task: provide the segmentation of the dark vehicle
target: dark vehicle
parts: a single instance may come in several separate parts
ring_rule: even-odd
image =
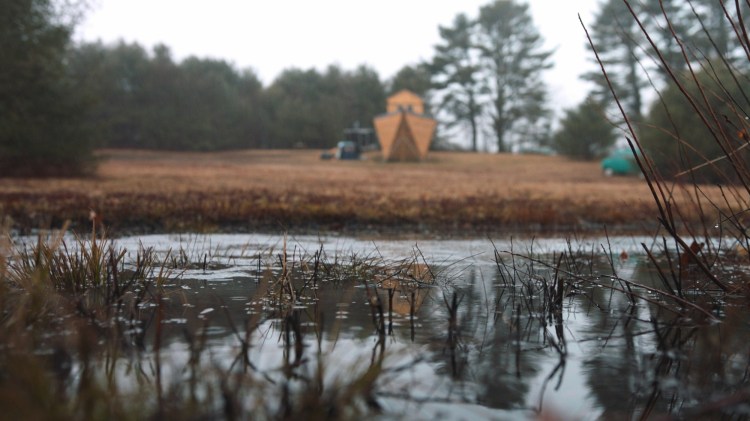
[[[356,143],[352,141],[339,141],[337,146],[329,150],[323,151],[319,157],[323,160],[330,160],[334,159],[343,160],[356,160],[360,159],[360,152]]]
[[[340,160],[356,160],[360,159],[360,156],[358,148],[355,142],[351,141],[340,141],[337,145],[336,154],[336,158]]]

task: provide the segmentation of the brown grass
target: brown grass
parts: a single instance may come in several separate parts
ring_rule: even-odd
[[[571,231],[576,229],[599,230],[605,225],[612,231],[645,231],[655,226],[653,201],[644,183],[639,178],[603,177],[597,162],[574,162],[561,157],[497,155],[439,152],[431,154],[425,163],[382,163],[376,158],[356,162],[319,160],[317,151],[238,151],[215,153],[189,153],[105,150],[99,153],[102,161],[95,179],[0,179],[0,213],[10,217],[14,225],[20,229],[45,228],[70,220],[76,226],[89,228],[88,217],[93,209],[108,227],[117,231],[236,230],[282,229],[304,231],[325,229],[382,233],[415,232],[451,235],[481,235],[498,231],[535,232]],[[717,198],[718,192],[709,187],[703,191]]]

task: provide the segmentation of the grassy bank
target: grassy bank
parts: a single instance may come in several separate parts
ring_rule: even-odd
[[[427,162],[415,164],[386,164],[376,159],[354,162],[320,161],[316,151],[243,151],[216,153],[188,153],[100,150],[102,163],[95,179],[0,179],[0,214],[10,219],[12,226],[21,230],[62,226],[63,221],[71,221],[74,228],[88,230],[92,213],[114,233],[169,231],[306,231],[333,230],[351,233],[414,233],[459,236],[501,233],[570,233],[574,231],[600,231],[606,225],[610,232],[650,232],[655,225],[655,207],[647,186],[637,178],[604,177],[597,162],[574,162],[561,157],[442,153],[432,153]],[[686,212],[687,221],[711,223],[717,216]],[[691,200],[689,195],[674,197],[684,210]],[[713,187],[704,187],[702,193],[719,198],[719,191]]]

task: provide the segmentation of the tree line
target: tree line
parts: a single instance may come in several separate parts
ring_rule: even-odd
[[[405,66],[390,81],[383,81],[373,68],[363,65],[351,71],[332,65],[324,70],[290,68],[285,70],[268,86],[264,86],[252,70],[238,70],[227,61],[192,57],[176,62],[167,46],[158,45],[149,51],[139,44],[121,42],[108,46],[98,42],[73,46],[68,53],[68,69],[81,95],[89,101],[84,123],[87,130],[96,139],[98,147],[205,151],[253,148],[330,148],[345,135],[343,131],[356,125],[369,127],[374,116],[385,112],[386,95],[407,88],[425,96],[430,88],[429,75],[414,67]]]
[[[707,77],[733,78],[733,94],[743,98],[745,83],[741,57],[745,54],[731,41],[736,34],[731,18],[740,16],[716,0],[644,2],[603,1],[588,32],[610,75],[608,82],[596,66],[582,75],[592,89],[580,106],[568,110],[555,122],[543,76],[552,66],[552,51],[543,47],[544,41],[532,19],[528,5],[518,0],[495,0],[480,8],[475,17],[459,13],[449,25],[438,27],[440,39],[430,60],[403,67],[393,78],[383,81],[375,70],[364,65],[349,71],[333,65],[324,70],[289,68],[266,87],[252,70],[239,70],[226,61],[192,57],[176,62],[167,46],[161,44],[149,50],[135,43],[72,43],[71,36],[75,23],[69,2],[59,3],[54,0],[0,0],[4,12],[0,18],[0,147],[0,174],[5,175],[81,174],[91,169],[93,148],[138,148],[203,151],[251,148],[329,148],[342,138],[345,129],[355,124],[369,126],[374,116],[384,111],[387,95],[407,87],[424,97],[431,112],[439,119],[442,137],[463,136],[472,151],[480,151],[480,139],[500,153],[519,147],[548,148],[577,159],[593,159],[603,156],[622,135],[610,84],[632,120],[643,130],[644,141],[657,154],[669,157],[675,136],[687,143],[694,130],[677,135],[648,127],[689,127],[689,113],[679,113],[682,103],[671,101],[672,73],[696,72]],[[663,59],[658,61],[646,46],[653,41]]]
[[[140,45],[121,42],[112,46],[94,43],[80,45],[71,49],[69,65],[72,76],[91,105],[86,115],[86,125],[102,147],[206,151],[249,148],[329,147],[342,136],[342,130],[355,121],[365,121],[383,110],[385,91],[376,71],[363,66],[349,72],[332,65],[325,71],[290,69],[285,71],[267,88],[251,70],[239,71],[226,61],[191,57],[176,63],[167,46],[159,45],[149,52]]]

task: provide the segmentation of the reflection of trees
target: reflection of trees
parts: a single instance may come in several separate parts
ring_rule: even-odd
[[[534,351],[526,351],[527,348],[540,348],[539,333],[542,328],[537,317],[531,314],[531,311],[523,301],[525,294],[521,285],[515,285],[508,287],[495,287],[490,290],[494,292],[494,319],[491,332],[490,345],[478,366],[482,376],[481,381],[486,391],[483,397],[484,402],[490,406],[504,408],[518,407],[524,403],[529,389],[529,381],[534,378],[539,368],[538,354]],[[492,278],[499,282],[497,272]]]
[[[529,381],[537,371],[536,354],[523,350],[538,346],[539,322],[528,315],[528,310],[518,308],[521,289],[504,291],[493,286],[497,279],[497,269],[490,267],[472,267],[463,272],[444,287],[403,288],[399,285],[388,285],[392,288],[363,288],[361,279],[338,280],[334,282],[320,282],[319,289],[309,293],[307,305],[288,312],[264,309],[261,297],[253,297],[255,291],[264,289],[252,281],[238,281],[208,288],[211,292],[206,295],[206,288],[195,287],[202,292],[191,292],[190,301],[195,304],[186,311],[177,305],[170,311],[187,314],[188,325],[198,327],[207,321],[194,317],[207,307],[225,308],[239,327],[249,318],[248,309],[263,312],[263,318],[279,319],[276,329],[294,334],[279,336],[279,346],[294,347],[301,338],[298,331],[309,341],[312,335],[324,335],[334,341],[341,335],[348,337],[375,338],[379,329],[371,311],[371,300],[375,293],[386,323],[392,318],[394,325],[385,342],[385,346],[392,341],[410,341],[427,344],[430,351],[425,357],[437,365],[437,373],[454,378],[454,397],[461,397],[499,408],[519,407],[525,400]],[[215,327],[224,326],[227,335],[230,330],[222,311],[211,312],[208,322]],[[288,348],[293,366],[300,348]],[[245,301],[236,299],[243,294],[249,298]],[[411,319],[412,307],[416,317]],[[476,395],[476,386],[482,390]]]
[[[634,307],[626,294],[609,288],[606,280],[602,280],[603,287],[586,288],[581,296],[575,297],[576,305],[586,312],[589,322],[586,328],[578,333],[585,335],[584,339],[589,340],[587,354],[591,354],[582,364],[590,392],[604,411],[603,417],[621,417],[625,414],[632,414],[637,401],[648,393],[649,379],[644,376],[642,356],[643,352],[652,347],[651,341],[641,336],[641,332],[650,329],[648,312],[641,306]],[[619,283],[612,281],[613,288],[622,288]],[[639,276],[637,268],[633,276]]]
[[[638,354],[634,337],[636,322],[632,317],[632,312],[623,318],[623,308],[619,308],[613,312],[591,312],[592,318],[598,319],[591,332],[592,337],[602,337],[605,344],[596,353],[594,357],[586,359],[583,364],[584,369],[591,392],[605,411],[603,416],[627,413],[631,411],[634,397],[638,395],[643,391],[641,381]],[[627,307],[627,302],[621,302],[622,307]]]
[[[605,288],[592,288],[586,297],[576,298],[583,307],[586,301],[598,304],[604,311],[590,311],[588,315],[592,322],[586,330],[586,337],[598,340],[587,354],[596,354],[584,361],[589,389],[604,410],[603,418],[628,415],[645,416],[667,413],[688,415],[695,414],[718,414],[715,409],[704,413],[692,406],[705,407],[712,397],[720,396],[731,398],[747,384],[749,345],[747,341],[747,326],[738,320],[746,320],[746,313],[738,319],[736,311],[728,311],[724,321],[718,325],[701,322],[706,317],[686,318],[669,307],[673,304],[666,302],[661,304],[638,302],[637,307],[630,306],[625,295]],[[636,269],[633,279],[646,279],[649,275],[647,265],[642,265]],[[741,367],[733,367],[731,361],[737,361],[737,355],[746,363]],[[647,295],[648,291],[638,290],[637,294]],[[715,302],[709,299],[705,304]]]
[[[521,291],[506,291],[495,286],[498,281],[497,269],[489,267],[474,267],[465,271],[460,279],[456,280],[454,290],[443,291],[445,302],[434,302],[433,317],[444,320],[442,330],[436,330],[442,340],[431,343],[437,359],[441,362],[445,372],[460,381],[466,381],[481,388],[478,399],[482,404],[497,408],[512,408],[522,405],[529,388],[528,382],[538,370],[535,353],[524,351],[529,347],[537,346],[539,323],[523,309],[519,318],[515,294]],[[449,330],[454,293],[460,298],[456,323],[456,332]]]
[[[747,417],[748,411],[747,403],[750,396],[746,386],[750,381],[750,345],[747,340],[750,335],[747,323],[746,301],[739,305],[728,299],[722,312],[716,311],[721,317],[721,323],[687,323],[684,318],[660,316],[654,324],[654,334],[657,350],[648,360],[648,368],[655,381],[645,406],[668,407],[672,412],[688,418],[701,416],[711,418],[720,416],[734,418],[741,414]],[[699,302],[706,297],[697,297],[694,301]],[[652,314],[660,309],[651,307]]]
[[[571,346],[581,350],[582,372],[591,397],[604,412],[602,417],[665,413],[692,414],[705,410],[699,403],[737,395],[750,380],[747,311],[740,305],[725,303],[714,312],[724,315],[722,324],[684,327],[688,321],[665,309],[666,305],[645,304],[642,300],[633,307],[626,294],[606,287],[607,278],[596,275],[590,278],[606,286],[596,287],[573,277],[564,278],[562,307],[554,307],[559,285],[553,285],[554,274],[545,268],[532,268],[519,266],[517,274],[504,280],[496,267],[478,266],[467,268],[449,282],[436,282],[435,286],[411,289],[405,284],[389,284],[392,288],[377,288],[371,281],[367,290],[361,278],[319,282],[318,289],[309,290],[300,299],[303,305],[285,310],[262,308],[263,283],[249,278],[220,283],[190,282],[191,289],[170,295],[165,304],[166,318],[184,318],[185,325],[167,325],[164,330],[178,336],[182,331],[199,332],[209,326],[216,337],[229,335],[235,327],[252,326],[246,321],[276,319],[274,333],[280,350],[286,349],[290,368],[299,363],[302,352],[308,357],[314,340],[347,338],[372,339],[374,362],[395,342],[425,344],[426,352],[421,356],[435,367],[438,375],[453,380],[450,398],[462,398],[496,408],[517,408],[528,402],[532,383],[551,377],[549,388],[554,387],[565,373],[563,365],[558,372],[539,372],[559,355],[562,365]],[[384,316],[372,312],[373,293],[377,295]],[[380,329],[392,319],[394,328],[383,335]],[[641,266],[629,278],[644,279]],[[152,326],[144,337],[148,340],[154,337]],[[216,310],[198,317],[207,306]],[[303,351],[298,344],[304,340],[307,347]],[[412,306],[416,317],[411,320]]]

